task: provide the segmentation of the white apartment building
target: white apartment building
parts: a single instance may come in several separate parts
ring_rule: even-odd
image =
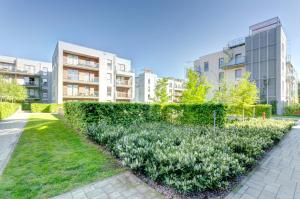
[[[155,102],[156,99],[155,90],[157,82],[158,81],[163,78],[157,76],[152,70],[148,69],[144,69],[143,73],[140,73],[137,77],[136,75],[135,86],[135,101],[138,102]],[[168,77],[167,91],[169,98],[169,102],[179,102],[179,99],[184,89],[184,85],[185,81],[184,80]]]
[[[134,98],[134,74],[131,67],[131,61],[126,59],[120,58],[114,54],[93,49],[69,43],[58,41],[52,60],[53,69],[52,78],[53,83],[52,86],[52,102],[60,104],[67,101],[100,101],[104,102],[109,101],[122,101],[131,102]]]
[[[220,83],[224,80],[228,82],[235,83],[239,80],[246,71],[250,72],[251,76],[251,80],[255,81],[260,93],[260,102],[263,103],[277,104],[277,113],[282,115],[284,106],[289,103],[298,99],[298,94],[295,90],[297,87],[295,82],[297,82],[297,74],[291,62],[287,60],[287,56],[286,45],[287,47],[286,37],[280,21],[278,17],[253,25],[249,27],[249,36],[234,40],[228,43],[221,51],[203,56],[194,61],[194,69],[201,75],[205,75],[213,87],[208,96],[208,100],[212,98],[215,90],[219,89]]]
[[[27,101],[31,101],[49,103],[51,100],[50,96],[51,90],[51,81],[52,65],[51,63],[38,61],[19,58],[4,56],[0,56],[0,74],[6,79],[10,81],[13,79],[15,79],[19,85],[23,85],[27,90],[28,98],[27,96]]]

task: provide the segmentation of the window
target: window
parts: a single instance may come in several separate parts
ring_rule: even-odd
[[[79,80],[78,70],[68,69],[68,79],[73,80]]]
[[[70,96],[77,96],[78,94],[78,85],[74,85],[70,84],[71,85],[68,85],[67,91],[67,95]]]
[[[112,60],[109,60],[108,58],[107,63],[107,70],[110,71],[112,70]]]
[[[111,97],[112,95],[112,88],[111,87],[107,87],[107,96]]]
[[[148,79],[148,84],[150,84],[150,79]]]
[[[112,74],[108,73],[107,74],[107,83],[111,84],[112,82]]]
[[[169,87],[172,88],[172,83],[169,83]]]
[[[204,70],[205,72],[209,71],[209,62],[204,62]]]
[[[125,71],[125,65],[123,64],[119,64],[119,70],[121,71]]]
[[[219,72],[219,83],[221,83],[224,79],[224,72]]]
[[[69,64],[78,65],[79,59],[78,61],[78,56],[69,54],[67,56],[67,63]]]
[[[35,72],[35,67],[31,65],[25,65],[24,67],[24,71],[28,73],[34,74]]]
[[[242,76],[242,69],[238,69],[236,70],[235,71],[235,79],[237,80],[241,78]]]
[[[236,54],[235,57],[235,64],[238,64],[242,62],[242,54],[238,53],[240,54]]]
[[[48,93],[47,92],[43,92],[43,95],[42,93],[43,98],[48,98]]]
[[[48,72],[48,68],[47,67],[43,67],[42,70],[44,76],[46,76]]]
[[[220,69],[223,65],[224,67],[224,58],[219,58],[219,67]]]
[[[42,80],[43,86],[47,86],[47,79],[43,78]]]

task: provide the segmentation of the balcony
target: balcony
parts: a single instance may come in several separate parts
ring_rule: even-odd
[[[33,87],[31,88],[35,87],[39,87],[39,84],[34,82],[26,82],[25,81],[24,86],[29,87]]]
[[[117,93],[116,97],[119,99],[131,99],[132,98],[130,93],[126,92],[123,92],[117,91]]]
[[[36,76],[40,76],[40,74],[41,73],[37,72],[30,70],[21,69],[11,65],[10,66],[6,65],[1,65],[0,63],[0,73],[12,74],[27,75]]]
[[[226,63],[224,63],[224,64],[221,68],[225,70],[228,69],[232,69],[242,67],[245,65],[245,56],[240,56],[242,57],[237,57],[230,60]]]
[[[66,79],[65,77],[63,81],[69,83],[84,84],[94,85],[98,85],[99,83],[99,78],[97,77],[85,79],[79,79],[79,77],[67,77]]]
[[[77,62],[68,62],[67,59],[64,59],[64,63],[63,61],[64,66],[69,66],[74,68],[75,66],[75,68],[84,69],[96,71],[100,70],[99,69],[99,65],[98,63],[90,62],[84,60],[80,60]]]
[[[132,81],[130,80],[118,80],[117,78],[116,83],[116,85],[120,87],[131,87],[132,85]]]
[[[134,74],[132,70],[123,70],[117,69],[116,72],[117,75],[121,76],[132,77]]]
[[[65,92],[64,91],[64,96],[63,96],[64,98],[75,99],[98,99],[99,95],[99,93],[98,92],[88,93],[81,93],[73,94],[69,94]]]

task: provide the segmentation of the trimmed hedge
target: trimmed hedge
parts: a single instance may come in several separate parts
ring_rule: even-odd
[[[214,124],[214,119],[213,112],[216,111],[216,125],[220,127],[224,125],[226,116],[226,106],[219,104],[170,104],[162,106],[158,104],[128,103],[109,103],[87,102],[68,102],[64,104],[64,113],[66,118],[79,129],[83,128],[88,124],[93,123],[97,123],[100,121],[104,121],[109,124],[118,124],[127,126],[135,123],[152,122],[164,120],[172,123],[181,124],[197,124],[206,126]]]
[[[300,104],[291,104],[293,105],[286,106],[284,109],[284,114],[287,115],[300,115]]]
[[[31,110],[31,103],[29,102],[23,102],[21,105],[22,110],[29,111]]]
[[[19,104],[15,103],[4,102],[0,102],[0,119],[3,119],[11,115],[17,111],[17,110],[20,106]]]
[[[244,111],[245,117],[262,117],[262,113],[264,112],[266,113],[266,117],[269,118],[272,116],[272,105],[268,104],[258,104],[256,105],[252,105],[246,106],[244,107]],[[229,106],[228,109],[228,114],[235,115],[243,116],[243,108],[241,107],[233,106]]]
[[[216,114],[216,126],[220,127],[224,125],[226,116],[226,106],[225,106],[221,104],[205,103],[203,104],[169,104],[165,106],[163,106],[162,111],[162,116],[164,120],[172,123],[179,124],[200,124],[205,126],[214,125],[214,110]]]
[[[93,123],[97,123],[100,121],[104,121],[110,124],[114,124],[129,125],[134,123],[151,122],[157,121],[161,120],[161,108],[159,104],[153,104],[131,103],[111,103],[105,102],[101,103],[97,102],[68,102],[64,104],[64,116],[69,120],[71,124],[75,125],[75,127],[80,129],[84,128],[88,124]]]
[[[31,106],[31,112],[32,112],[36,113],[34,112],[49,113],[57,113],[59,108],[61,107],[60,105],[56,104],[48,104],[36,103],[32,103]]]

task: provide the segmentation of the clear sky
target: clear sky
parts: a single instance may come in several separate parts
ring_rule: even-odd
[[[288,51],[292,56],[292,60],[295,66],[300,70],[300,0],[199,0],[0,0],[0,54],[10,56],[41,60],[50,62],[57,40],[70,42],[105,51],[116,53],[118,56],[131,59],[135,71],[139,72],[145,67],[151,68],[158,74],[162,76],[172,76],[180,78],[184,78],[184,68],[192,65],[192,61],[198,57],[222,49],[229,40],[248,35],[248,27],[253,24],[279,15],[288,39]]]

